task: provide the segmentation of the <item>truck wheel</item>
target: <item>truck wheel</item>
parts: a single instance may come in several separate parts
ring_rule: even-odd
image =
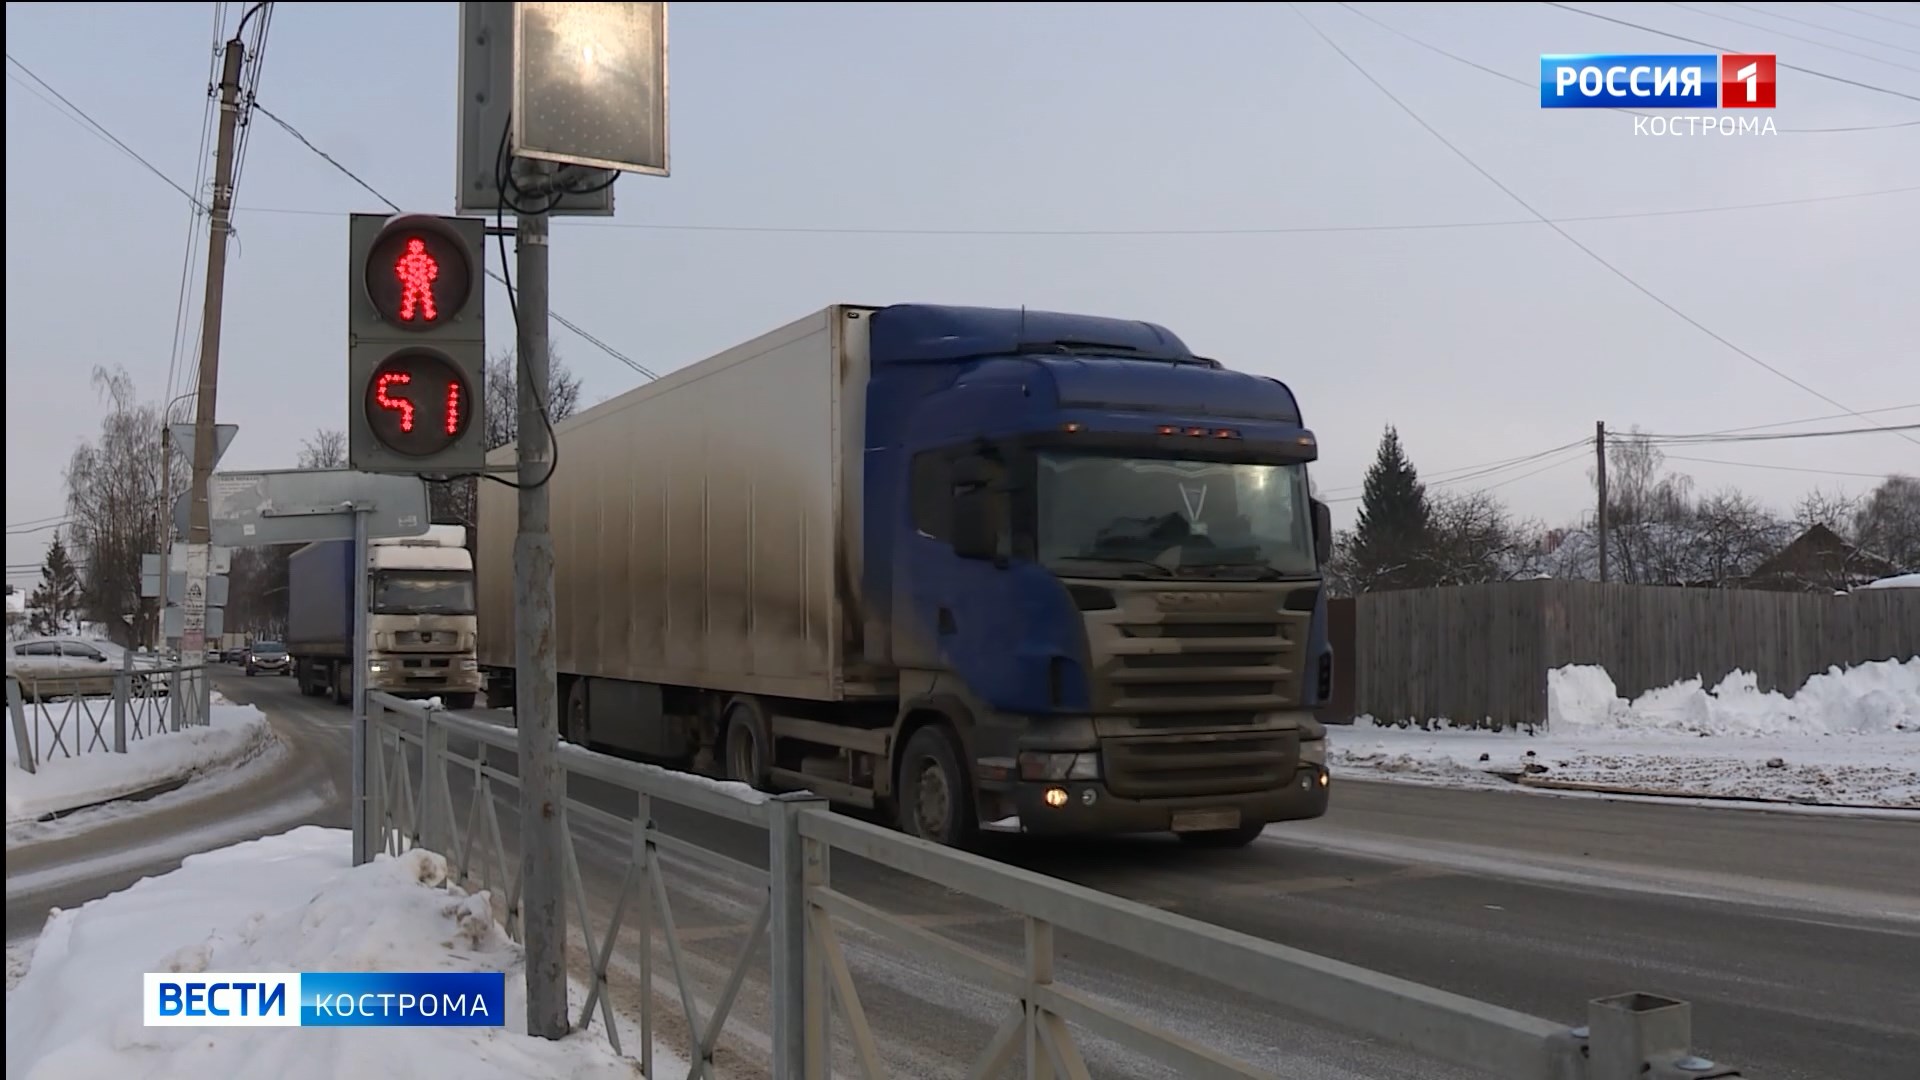
[[[972,789],[954,737],[945,726],[936,724],[919,728],[908,741],[900,762],[897,788],[898,828],[908,834],[950,847],[965,848],[972,844],[978,831]]]
[[[770,757],[767,727],[754,703],[743,699],[737,699],[727,708],[725,728],[725,774],[729,780],[745,783],[758,790],[769,790],[769,765]]]
[[[1188,832],[1176,834],[1183,843],[1196,848],[1217,850],[1242,848],[1250,844],[1262,834],[1266,823],[1248,823],[1233,829],[1201,832]]]
[[[346,663],[332,666],[330,673],[334,703],[338,705],[351,705],[353,701],[352,675]]]
[[[588,684],[586,678],[574,678],[569,688],[565,714],[563,720],[563,732],[565,740],[586,749],[590,746],[590,734],[588,704]]]

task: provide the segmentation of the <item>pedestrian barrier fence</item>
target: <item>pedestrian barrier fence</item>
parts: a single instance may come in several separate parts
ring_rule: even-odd
[[[1265,999],[1277,1015],[1318,1019],[1356,1035],[1390,1041],[1418,1055],[1514,1080],[1705,1080],[1739,1076],[1738,1071],[1692,1055],[1689,1004],[1650,994],[1631,993],[1593,1000],[1583,1025],[1548,1020],[1302,951],[898,833],[837,813],[813,794],[770,795],[562,744],[565,900],[586,945],[590,982],[575,1027],[599,1021],[610,1044],[623,1053],[623,1031],[611,999],[614,950],[629,910],[638,927],[638,1053],[645,1076],[654,1077],[655,987],[664,981],[675,994],[692,1044],[688,1080],[715,1076],[715,1051],[762,941],[769,943],[766,997],[771,1030],[752,1042],[768,1047],[774,1080],[823,1080],[848,1059],[866,1080],[885,1080],[880,1043],[843,948],[842,926],[895,944],[921,960],[939,958],[960,978],[1004,995],[1000,1023],[965,1071],[972,1078],[999,1077],[1023,1056],[1026,1076],[1078,1080],[1092,1078],[1078,1032],[1158,1062],[1185,1079],[1277,1076],[1057,978],[1055,932],[1076,934],[1241,994]],[[458,878],[503,897],[509,934],[521,934],[519,869],[505,842],[498,809],[516,812],[518,731],[377,692],[368,695],[368,825],[376,849],[393,854],[418,845],[445,855]],[[702,1016],[665,881],[664,853],[709,866],[752,887],[761,899],[719,994]],[[832,870],[836,852],[1001,908],[1024,925],[1018,962],[982,952],[837,888]],[[655,810],[670,804],[764,831],[766,870],[659,829]],[[595,899],[611,912],[595,925],[581,871],[578,836],[586,823],[617,830],[631,841],[617,893]],[[635,815],[626,819],[576,798],[576,780],[610,786],[634,797]],[[652,941],[663,937],[669,978],[656,978]],[[455,777],[472,783],[462,810],[452,792]],[[834,1013],[848,1035],[836,1054]]]
[[[210,721],[205,710],[207,670],[204,665],[132,666],[130,662],[115,672],[7,673],[6,694],[17,761],[24,772],[32,773],[51,760],[102,752],[127,753],[130,744],[169,731],[205,725]]]

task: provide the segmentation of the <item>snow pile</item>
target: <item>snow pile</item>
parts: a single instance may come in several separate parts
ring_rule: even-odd
[[[1735,669],[1709,691],[1698,678],[1650,691],[1630,703],[1617,697],[1614,685],[1605,669],[1571,665],[1548,673],[1548,732],[1576,736],[1679,734],[1709,736],[1830,735],[1879,734],[1920,730],[1920,657],[1903,661],[1877,661],[1844,670],[1836,667],[1810,677],[1797,694],[1789,697],[1774,691],[1759,691],[1755,675]]]
[[[276,1080],[393,1079],[459,1077],[463,1080],[639,1077],[638,1064],[612,1054],[598,1028],[555,1041],[526,1038],[522,953],[494,920],[487,893],[468,894],[449,882],[444,858],[419,850],[356,868],[350,865],[350,836],[340,829],[306,828],[187,858],[179,869],[50,919],[23,979],[7,997],[6,1073],[20,1080],[113,1080],[142,1076],[271,1077]],[[146,1028],[141,1021],[143,971],[507,971],[506,1028]],[[676,1060],[659,1055],[657,1069]]]
[[[273,744],[274,737],[264,715],[252,706],[230,704],[216,694],[209,725],[128,740],[126,754],[113,753],[92,744],[91,722],[82,717],[78,745],[92,750],[74,758],[55,756],[41,762],[35,774],[20,769],[14,735],[9,731],[4,739],[6,759],[6,821],[8,825],[123,797],[251,760]],[[73,720],[67,721],[66,746],[75,747]],[[103,727],[111,744],[111,719]],[[165,708],[165,702],[155,698],[156,707]]]
[[[1758,690],[1752,675],[1736,671],[1710,690],[1694,679],[1649,692],[1630,702],[1618,698],[1613,680],[1600,668],[1570,666],[1548,673],[1548,726],[1539,733],[1450,728],[1445,718],[1412,728],[1384,725],[1364,716],[1348,729],[1330,731],[1330,762],[1338,774],[1359,778],[1456,787],[1582,789],[1628,794],[1806,804],[1861,809],[1920,809],[1920,658],[1872,663],[1814,675],[1792,696]]]

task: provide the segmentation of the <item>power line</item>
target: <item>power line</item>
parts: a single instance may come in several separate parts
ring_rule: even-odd
[[[1843,477],[1882,480],[1894,474],[1888,473],[1869,473],[1765,464],[1753,462],[1734,461],[1675,455],[1666,455],[1671,460],[1741,467],[1765,470],[1826,475]]]
[[[1775,19],[1807,26],[1831,34],[1865,42],[1889,49],[1920,55],[1920,51],[1896,44],[1882,41],[1865,35],[1856,34],[1819,23],[1729,0],[1726,6],[1748,11]]]
[[[1550,0],[1546,0],[1546,6],[1560,9],[1631,28],[1721,52],[1735,52],[1732,48],[1660,30],[1637,23]],[[1783,62],[1776,61],[1777,67],[1913,101],[1920,102],[1920,96],[1897,90]]]
[[[199,200],[169,177],[150,161],[135,151],[97,121],[93,117],[55,89],[30,68],[7,51],[5,58],[76,114],[102,136],[130,157],[192,202],[198,205]]]
[[[1360,225],[1181,228],[1002,229],[835,226],[776,226],[658,223],[565,221],[555,223],[585,230],[620,229],[669,232],[763,234],[986,237],[1148,237],[1321,234],[1416,231],[1534,226],[1543,224],[1537,217],[1482,221],[1385,223]],[[1724,205],[1554,217],[1550,222],[1566,224],[1697,215],[1775,208],[1906,194],[1920,191],[1920,184],[1894,188]],[[342,211],[279,207],[246,207],[248,213],[337,218],[347,215]]]
[[[1838,408],[1853,412],[1849,407],[1740,347],[1651,290],[1593,250],[1558,224],[1549,220],[1529,203],[1446,137],[1376,78],[1294,5],[1289,4],[1295,14],[1364,78],[1444,146],[1515,202],[1615,276],[1713,340],[1765,370]],[[1920,446],[1920,440],[1897,431],[1898,436]]]
[[[1413,35],[1345,2],[1340,2],[1339,6],[1397,36],[1449,59],[1531,90],[1537,89],[1536,84],[1456,54]],[[1815,128],[1779,128],[1780,133],[1831,133],[1873,131],[1914,126],[1920,126],[1920,119],[1882,124]],[[1607,110],[1638,116],[1660,115],[1622,107],[1614,107]]]
[[[1466,466],[1437,470],[1424,475],[1423,481],[1429,483],[1445,483],[1472,479],[1523,466],[1575,447],[1591,446],[1591,438],[1583,438],[1578,440],[1532,453]],[[1330,487],[1329,492],[1341,492],[1359,490],[1364,484]]]
[[[1865,52],[1829,43],[1717,12],[1709,11],[1669,0],[1668,5],[1685,11],[1762,31],[1772,36],[1798,41],[1836,52],[1844,53],[1888,66],[1919,73],[1920,69],[1905,63],[1884,59]]]
[[[1858,14],[1870,17],[1894,24],[1914,29],[1920,29],[1920,23],[1913,23],[1896,19],[1849,5],[1837,3],[1828,3],[1825,5]]]
[[[1789,421],[1784,421],[1718,430],[1701,434],[1710,435],[1723,435],[1839,419],[1868,415],[1877,415],[1920,408],[1920,402],[1903,405],[1889,406],[1855,412],[1835,413]]]
[[[1787,441],[1808,438],[1820,438],[1891,432],[1898,433],[1920,429],[1920,423],[1899,425],[1875,425],[1871,427],[1808,432],[1790,432],[1716,435],[1710,434],[1692,434],[1670,435],[1634,432],[1618,436],[1623,440],[1641,441],[1656,444],[1680,445],[1720,444],[1755,442]]]
[[[12,536],[28,535],[62,528],[70,524],[69,518],[33,527],[13,528],[7,528],[5,535]]]

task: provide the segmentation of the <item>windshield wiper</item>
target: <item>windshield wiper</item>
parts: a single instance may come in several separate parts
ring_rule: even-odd
[[[1160,564],[1150,560],[1126,556],[1098,554],[1080,554],[1062,557],[1071,561],[1102,563],[1142,568],[1153,572],[1154,576],[1170,578],[1176,576],[1175,572]]]

